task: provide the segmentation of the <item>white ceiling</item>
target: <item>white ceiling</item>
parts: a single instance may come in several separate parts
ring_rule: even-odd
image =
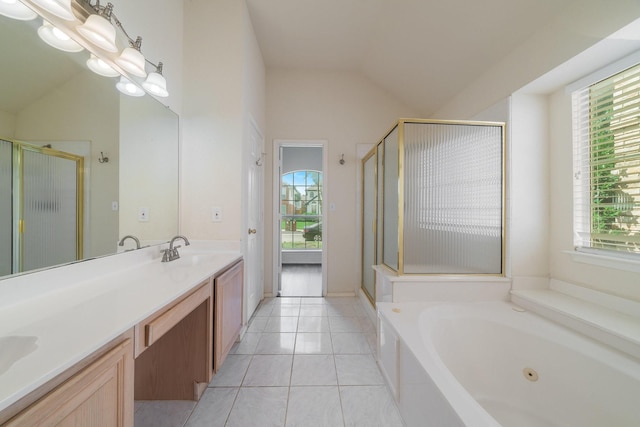
[[[247,0],[250,15],[267,68],[330,70],[357,70],[427,117],[473,81],[496,61],[504,57],[553,18],[555,14],[572,0],[295,0]]]

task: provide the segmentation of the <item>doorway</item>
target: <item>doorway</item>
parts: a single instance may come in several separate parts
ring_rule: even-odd
[[[274,294],[283,297],[319,297],[325,295],[326,283],[326,222],[324,206],[326,182],[325,169],[325,141],[276,141],[275,150],[278,154],[275,182],[277,182],[277,201],[274,205],[278,207],[275,227],[276,255],[276,276]]]

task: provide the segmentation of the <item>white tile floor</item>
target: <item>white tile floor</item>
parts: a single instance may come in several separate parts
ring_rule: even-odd
[[[160,426],[174,427],[229,426],[249,427],[254,426],[347,426],[386,427],[403,426],[402,421],[374,358],[375,340],[375,329],[357,298],[286,298],[265,299],[256,311],[242,342],[236,344],[198,403],[192,402],[136,402],[135,427]]]

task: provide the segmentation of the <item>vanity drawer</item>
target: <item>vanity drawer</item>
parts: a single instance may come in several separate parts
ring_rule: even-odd
[[[193,292],[170,306],[159,311],[136,326],[136,357],[156,342],[204,302],[211,298],[211,279],[207,279]]]

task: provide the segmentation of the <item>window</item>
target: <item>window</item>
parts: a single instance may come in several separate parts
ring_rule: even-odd
[[[577,250],[604,250],[609,254],[624,253],[640,261],[640,64],[573,93],[574,173],[574,243]]]
[[[281,229],[283,250],[299,250],[322,249],[322,213],[321,209],[322,203],[322,172],[305,170],[287,173],[282,175],[281,192],[281,208],[282,218]]]

